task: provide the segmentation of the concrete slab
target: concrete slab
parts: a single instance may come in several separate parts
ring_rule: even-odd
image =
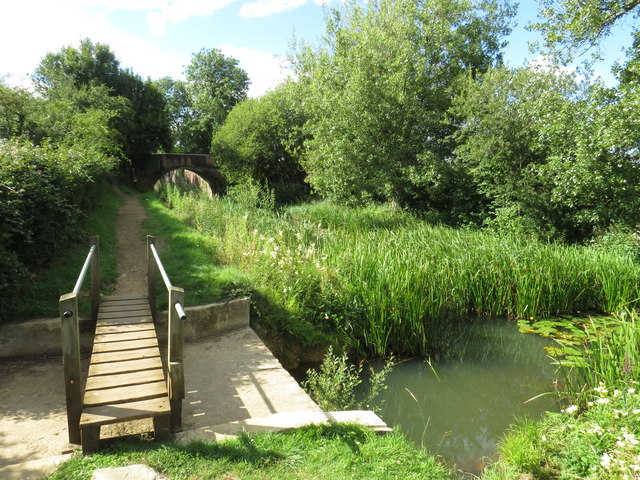
[[[290,430],[313,424],[348,423],[357,423],[367,427],[379,433],[387,433],[392,430],[372,411],[344,411],[334,412],[300,411],[276,413],[262,418],[251,418],[244,420],[183,432],[177,435],[176,442],[183,445],[195,441],[217,441],[234,436],[241,432],[257,433],[278,432]]]
[[[166,480],[168,479],[146,465],[137,464],[124,467],[107,468],[99,469],[93,472],[91,480]]]
[[[260,418],[276,413],[294,411],[322,412],[286,370],[280,364],[249,326],[226,334],[205,342],[190,343],[185,345],[185,370],[186,396],[183,406],[183,429],[209,429],[213,426],[253,418]]]

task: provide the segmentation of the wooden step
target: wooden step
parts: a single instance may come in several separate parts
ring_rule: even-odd
[[[152,417],[157,416],[170,414],[170,406],[168,397],[163,397],[124,403],[113,405],[104,405],[92,407],[88,407],[83,410],[80,422],[80,427],[98,426]]]

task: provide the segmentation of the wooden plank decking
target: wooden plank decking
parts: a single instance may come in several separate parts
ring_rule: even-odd
[[[83,453],[97,451],[100,432],[99,426],[145,418],[153,418],[156,438],[166,438],[169,434],[171,408],[155,330],[147,297],[143,295],[130,295],[126,296],[105,297],[100,304],[93,347],[84,396],[80,424]]]

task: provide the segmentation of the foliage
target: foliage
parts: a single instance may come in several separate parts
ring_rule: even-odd
[[[105,178],[92,188],[91,198],[87,199],[76,235],[64,247],[64,253],[56,256],[42,268],[35,269],[22,283],[18,300],[11,308],[11,318],[16,319],[27,319],[59,316],[59,296],[72,290],[88,252],[87,242],[90,236],[97,235],[100,240],[100,275],[101,291],[105,294],[109,292],[117,280],[117,253],[115,233],[116,218],[120,204],[119,199]],[[83,315],[89,312],[89,299],[82,294],[80,301],[80,310]],[[90,275],[87,275],[82,289],[83,293],[89,289]]]
[[[327,32],[320,47],[316,49],[306,46],[299,49],[296,59],[297,72],[305,94],[305,107],[309,113],[307,152],[302,162],[312,187],[325,197],[356,202],[370,199],[393,200],[425,209],[436,206],[444,210],[444,197],[450,203],[454,172],[448,165],[450,127],[445,121],[445,113],[455,92],[456,79],[465,72],[482,72],[499,60],[501,38],[508,33],[508,20],[514,12],[508,4],[496,1],[475,1],[407,0],[395,1],[379,0],[364,6],[356,2],[348,2],[343,9],[332,9],[326,20]]]
[[[541,479],[581,478],[587,480],[612,480],[635,478],[640,470],[639,455],[640,419],[640,399],[637,381],[618,388],[608,387],[603,384],[587,391],[588,401],[582,409],[577,405],[570,405],[560,413],[551,413],[541,422],[522,422],[514,427],[503,439],[499,447],[500,461],[489,468],[483,477],[490,480],[521,478],[520,475],[529,474]]]
[[[76,456],[60,467],[50,480],[89,480],[95,469],[144,463],[154,468],[169,479],[175,480],[189,478],[208,479],[219,478],[241,478],[246,480],[278,478],[284,480],[319,478],[328,480],[357,479],[382,479],[395,478],[429,480],[444,480],[452,478],[449,472],[435,459],[413,445],[397,432],[386,435],[379,435],[362,426],[349,424],[307,426],[290,432],[263,434],[242,434],[235,438],[212,443],[198,442],[183,446],[171,443],[157,444],[141,441],[116,443],[109,449],[90,456]]]
[[[92,149],[87,145],[79,145],[55,147],[47,143],[39,147],[27,141],[0,139],[0,250],[3,254],[0,258],[0,290],[3,298],[14,299],[16,290],[23,286],[28,276],[28,271],[39,268],[53,257],[60,247],[73,241],[78,234],[86,211],[86,203],[90,201],[95,180],[113,166],[112,159],[96,148]],[[15,305],[3,302],[3,308],[10,309]]]
[[[94,87],[105,87],[111,97],[121,97],[117,110],[118,114],[112,124],[119,132],[119,141],[126,160],[132,162],[135,167],[143,166],[147,156],[158,148],[169,148],[169,127],[166,115],[164,97],[152,82],[143,80],[132,72],[121,68],[118,60],[108,46],[100,43],[94,44],[90,39],[84,38],[77,49],[71,46],[63,47],[58,53],[49,53],[43,58],[34,75],[34,80],[37,90],[46,98],[65,98],[69,91],[74,89],[92,91]]]
[[[167,105],[167,112],[171,134],[171,142],[173,146],[173,151],[181,153],[190,153],[194,150],[198,135],[198,122],[195,116],[193,105],[193,100],[187,82],[180,80],[175,80],[169,77],[165,77],[156,81],[155,84],[164,97]]]
[[[539,4],[539,13],[544,21],[531,27],[542,32],[544,36],[544,45],[548,52],[566,62],[590,48],[596,46],[603,39],[608,36],[615,25],[620,23],[623,18],[637,18],[640,1],[636,0],[627,0],[622,2],[615,0],[541,0]]]
[[[248,74],[238,66],[238,61],[231,57],[226,57],[217,49],[203,49],[192,55],[191,63],[185,68],[185,73],[191,98],[191,105],[185,105],[186,109],[192,106],[193,110],[192,118],[195,125],[191,122],[187,124],[191,131],[193,144],[189,145],[182,145],[183,150],[193,153],[209,153],[213,134],[224,122],[228,114],[233,108],[237,104],[245,98],[249,83]]]
[[[346,353],[338,356],[333,353],[333,348],[329,346],[319,370],[309,370],[303,386],[323,411],[356,410],[371,409],[379,394],[386,389],[385,380],[388,373],[392,367],[392,360],[387,361],[383,367],[376,372],[371,366],[368,371],[368,376],[366,380],[362,362],[357,365],[350,363]],[[379,402],[377,407],[381,408]]]
[[[581,405],[587,401],[580,397],[583,392],[592,390],[601,384],[617,388],[640,380],[640,327],[637,320],[638,312],[630,310],[622,310],[618,313],[611,312],[611,316],[563,319],[553,321],[547,320],[535,322],[531,325],[522,323],[520,328],[554,338],[559,347],[548,347],[549,354],[554,360],[563,378],[562,388],[563,394]]]
[[[637,212],[640,205],[640,169],[637,162],[638,140],[635,116],[622,113],[638,109],[637,89],[608,89],[598,85],[580,86],[571,78],[555,71],[547,72],[529,68],[514,70],[499,68],[490,71],[478,79],[468,79],[454,102],[452,113],[459,119],[460,127],[456,134],[456,162],[468,172],[477,189],[485,198],[485,224],[519,234],[536,234],[542,237],[561,238],[573,242],[589,239],[616,224],[632,227],[640,220]]]
[[[257,99],[247,99],[236,105],[227,118],[226,122],[213,136],[211,152],[218,161],[221,171],[230,183],[242,182],[248,179],[274,188],[279,198],[289,200],[286,193],[297,190],[303,193],[306,189],[304,183],[305,173],[298,161],[298,155],[304,139],[302,128],[306,118],[304,114],[296,109],[295,102],[290,99],[296,85],[289,83],[278,88]]]
[[[268,329],[293,336],[304,343],[326,342],[328,337],[354,351],[384,356],[389,354],[426,355],[439,344],[441,331],[450,325],[450,319],[466,314],[503,315],[525,318],[580,311],[617,311],[622,305],[639,299],[640,267],[626,255],[606,251],[599,247],[552,244],[525,237],[505,237],[477,230],[435,227],[408,214],[382,207],[350,208],[329,203],[319,203],[274,210],[269,202],[262,203],[269,208],[255,208],[257,197],[244,192],[241,197],[249,200],[239,202],[231,198],[207,199],[200,196],[172,194],[169,199],[174,217],[192,225],[201,233],[220,240],[219,257],[222,262],[235,266],[247,274],[253,287],[256,324]]]

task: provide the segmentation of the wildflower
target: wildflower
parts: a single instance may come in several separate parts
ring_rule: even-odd
[[[627,392],[630,394],[632,394],[636,393],[636,389],[632,387],[631,387],[627,389]]]
[[[564,410],[564,411],[569,414],[572,414],[579,410],[577,405],[572,405],[568,407]]]
[[[604,452],[601,458],[600,464],[606,469],[609,470],[611,466],[611,458],[608,453]]]
[[[543,434],[541,437],[542,442],[543,441],[546,441],[547,439],[546,435]]]
[[[595,388],[594,387],[594,391],[600,393],[601,395],[605,395],[609,392],[608,391],[601,383],[600,386]]]
[[[598,399],[597,398],[596,403],[601,404],[607,404],[611,401],[609,399],[605,397],[602,397]]]
[[[604,430],[599,425],[595,425],[588,429],[586,433],[598,435],[600,435],[604,433]]]

